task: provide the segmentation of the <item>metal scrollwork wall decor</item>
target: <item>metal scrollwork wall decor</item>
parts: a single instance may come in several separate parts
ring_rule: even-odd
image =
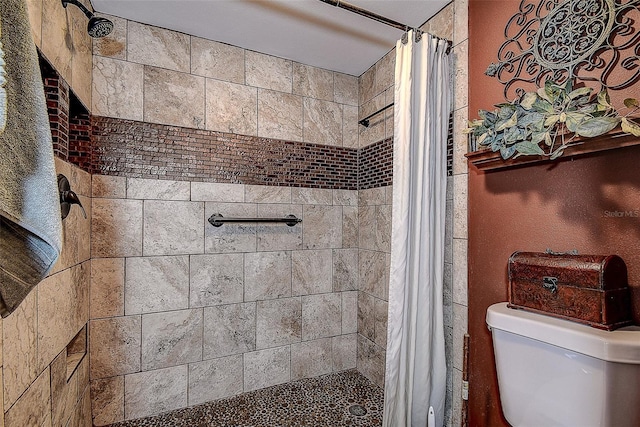
[[[554,160],[564,155],[566,150],[583,143],[585,139],[599,137],[620,128],[621,133],[640,138],[640,120],[635,116],[640,110],[640,101],[635,98],[624,98],[624,110],[619,110],[611,102],[607,91],[625,89],[640,81],[640,33],[636,28],[640,22],[640,0],[520,0],[518,12],[511,17],[505,28],[506,41],[498,49],[498,62],[490,65],[485,74],[497,78],[504,86],[504,95],[507,101],[497,105],[494,111],[479,110],[479,119],[470,121],[466,131],[470,136],[470,152],[485,146],[505,160],[522,156],[532,156]]]
[[[640,32],[633,26],[640,22],[640,0],[521,0],[518,12],[511,17],[505,28],[505,41],[498,50],[498,62],[490,65],[485,74],[496,77],[504,86],[504,95],[507,100],[519,98],[534,87],[543,87],[546,79],[561,84],[568,80],[583,82],[597,92],[603,89],[618,90],[625,88],[640,80]]]

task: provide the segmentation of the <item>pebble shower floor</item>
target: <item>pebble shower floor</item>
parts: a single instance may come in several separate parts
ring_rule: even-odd
[[[319,427],[333,427],[350,426],[373,427],[382,425],[383,390],[353,369],[316,378],[304,379],[255,391],[224,399],[151,417],[112,424],[110,427],[296,427],[300,426]]]

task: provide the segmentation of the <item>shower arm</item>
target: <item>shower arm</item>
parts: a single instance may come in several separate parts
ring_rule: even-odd
[[[78,0],[62,0],[62,4],[65,9],[69,3],[70,3],[76,6],[85,14],[87,18],[91,19],[94,15],[94,13],[92,12]]]
[[[66,9],[68,4],[72,4],[78,7],[86,16],[89,20],[87,27],[87,32],[90,37],[95,38],[105,37],[112,32],[114,26],[113,22],[106,18],[97,16],[78,0],[61,0],[62,6]]]

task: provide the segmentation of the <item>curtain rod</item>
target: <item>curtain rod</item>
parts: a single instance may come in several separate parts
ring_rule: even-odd
[[[344,9],[348,11],[376,21],[403,31],[407,33],[410,29],[414,29],[419,36],[424,32],[418,28],[413,27],[388,18],[383,16],[351,4],[340,0],[320,0],[321,2]],[[446,54],[450,52],[452,45],[452,41],[431,35],[438,39],[446,41],[448,45]],[[418,41],[419,37],[415,40]],[[405,41],[403,38],[403,44]]]
[[[343,1],[337,0],[319,0],[325,3],[341,8],[368,18],[382,23],[404,31],[406,31],[412,27],[390,19],[367,10]]]
[[[405,38],[409,28],[418,31],[418,35],[423,34],[422,30],[410,26],[393,20],[346,2],[339,0],[319,0],[325,3],[338,7],[357,14],[403,31],[405,31]],[[394,102],[372,113],[366,117],[358,121],[359,124],[363,126],[368,127],[370,123],[369,119],[393,106]],[[434,36],[441,40],[445,40],[447,43],[447,48],[446,53],[449,54],[453,43],[449,40]],[[407,41],[403,37],[403,43]],[[419,37],[415,40],[418,41]]]

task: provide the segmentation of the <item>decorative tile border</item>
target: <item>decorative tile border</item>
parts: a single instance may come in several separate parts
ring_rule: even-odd
[[[69,120],[65,157],[59,149],[55,154],[93,174],[144,178],[261,185],[360,190],[393,185],[393,138],[388,138],[359,149],[355,149],[219,132],[90,115],[81,111],[71,112]],[[452,128],[450,119],[449,134],[447,142],[447,173],[452,174]],[[52,121],[52,131],[57,122]]]
[[[43,81],[43,85],[49,118],[51,132],[52,136],[53,148],[55,155],[64,160],[68,159],[69,143],[68,127],[69,123],[69,85],[61,78],[57,74],[49,64],[42,57],[40,63]]]
[[[91,173],[132,177],[281,186],[340,189],[358,189],[358,162],[359,150],[347,148],[248,136],[119,119],[92,116],[92,150]]]
[[[358,167],[358,189],[361,190],[372,188],[384,187],[392,184],[393,176],[393,138],[388,138],[383,140],[369,145],[359,150]]]
[[[78,166],[85,171],[91,171],[91,166],[92,158],[91,117],[89,113],[80,108],[74,108],[73,96],[70,112],[69,123],[69,131],[68,157],[67,161]]]

